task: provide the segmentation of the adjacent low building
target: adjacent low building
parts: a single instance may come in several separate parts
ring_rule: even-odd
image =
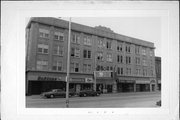
[[[161,90],[161,57],[155,57],[155,68],[156,74],[157,88],[159,90]]]
[[[118,34],[114,32],[110,29],[102,26],[92,27],[87,26],[71,22],[71,26],[70,71],[70,89],[71,89],[77,92],[84,89],[95,89],[104,93],[121,92],[150,91],[154,91],[156,87],[155,58],[154,53],[154,43],[149,42],[126,36]],[[26,28],[26,89],[26,94],[39,94],[42,92],[57,88],[65,89],[66,82],[67,64],[68,33],[69,27],[68,29],[69,22],[61,19],[46,17],[37,17],[35,18],[31,18]]]

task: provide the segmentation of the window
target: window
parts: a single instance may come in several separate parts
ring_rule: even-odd
[[[139,76],[140,74],[141,69],[139,68],[137,68],[136,71],[136,75]]]
[[[143,60],[143,66],[147,66],[147,61],[144,57]]]
[[[37,71],[38,70],[48,70],[48,61],[46,60],[38,60],[36,64]]]
[[[102,61],[103,61],[103,52],[98,52],[97,55],[97,60]]]
[[[71,56],[73,57],[80,58],[80,49],[78,48],[71,48]]]
[[[122,44],[118,44],[117,47],[117,51],[122,52],[123,51],[123,47]]]
[[[64,41],[64,34],[60,32],[55,32],[54,35],[54,40]]]
[[[153,73],[153,69],[151,69],[150,72],[150,76],[151,76],[155,75]]]
[[[126,56],[126,64],[131,64],[131,57],[130,56]]]
[[[107,53],[107,60],[108,62],[112,62],[112,54],[111,53]]]
[[[147,69],[143,69],[143,76],[147,76]]]
[[[131,68],[126,68],[126,75],[131,75]]]
[[[86,73],[90,73],[91,71],[91,65],[89,64],[83,64],[83,72]]]
[[[90,45],[88,46],[92,45],[91,40],[89,36],[85,36],[84,39],[84,45]]]
[[[121,55],[117,55],[117,62],[119,63],[123,63],[123,56]]]
[[[142,48],[142,55],[146,55],[146,49],[144,48]]]
[[[101,48],[105,47],[105,43],[103,39],[102,37],[102,39],[98,39],[98,47]]]
[[[39,28],[39,37],[44,38],[49,38],[49,30],[45,29]]]
[[[150,50],[150,56],[153,56],[153,50]]]
[[[52,48],[54,49],[53,54],[56,55],[63,56],[63,46],[56,45]]]
[[[117,67],[117,74],[119,75],[123,75],[123,68],[121,67]]]
[[[135,46],[135,54],[140,54],[140,46]]]
[[[107,69],[101,65],[97,65],[96,70],[98,71],[102,71]]]
[[[140,65],[140,58],[138,57],[136,57],[136,61],[135,59],[136,65]]]
[[[79,63],[72,63],[70,64],[71,70],[71,72],[79,72]]]
[[[58,71],[62,71],[62,62],[60,61],[54,61],[53,63],[52,70]]]
[[[38,53],[47,54],[48,54],[48,52],[49,46],[44,44],[38,44]]]
[[[107,49],[112,49],[112,42],[111,41],[107,41],[106,44]]]
[[[73,34],[72,37],[71,42],[73,43],[80,44],[80,36],[76,34]]]
[[[91,58],[91,51],[89,50],[84,50],[83,53],[83,57],[86,58]]]
[[[131,46],[130,45],[126,45],[126,51],[127,53],[131,53]]]

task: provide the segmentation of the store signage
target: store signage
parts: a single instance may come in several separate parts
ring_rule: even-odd
[[[135,81],[129,80],[119,80],[120,83],[135,83]]]
[[[82,78],[70,78],[70,82],[84,82],[86,81]]]
[[[91,78],[85,78],[85,82],[88,83],[92,83],[93,81],[93,79]]]
[[[143,80],[138,80],[137,79],[136,84],[149,84],[150,82],[151,81]]]
[[[151,84],[155,84],[156,83],[155,80],[151,80]]]
[[[108,78],[112,78],[112,73],[114,72],[110,71],[95,71],[94,73],[96,77],[103,77],[101,78],[105,77]]]
[[[40,76],[36,79],[39,81],[61,81],[62,80],[60,76],[59,78],[53,77],[45,77],[47,76],[43,77],[45,76]]]

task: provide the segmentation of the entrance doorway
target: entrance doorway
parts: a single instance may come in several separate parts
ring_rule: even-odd
[[[112,93],[112,85],[107,85],[107,93]]]

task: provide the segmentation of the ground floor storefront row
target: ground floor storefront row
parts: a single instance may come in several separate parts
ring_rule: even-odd
[[[70,75],[69,85],[69,89],[78,93],[79,92],[82,90],[93,89],[102,93],[107,93],[126,92],[134,92],[155,91],[156,89],[156,83],[154,79],[150,78],[143,78],[123,77],[117,77],[116,79],[112,78],[100,78],[94,79],[93,74],[81,74],[75,73]],[[64,73],[59,73],[43,72],[39,72],[35,71],[33,72],[28,72],[26,75],[26,93],[27,95],[40,94],[43,92],[46,92],[52,89],[60,89],[65,90],[66,88],[66,74]]]

